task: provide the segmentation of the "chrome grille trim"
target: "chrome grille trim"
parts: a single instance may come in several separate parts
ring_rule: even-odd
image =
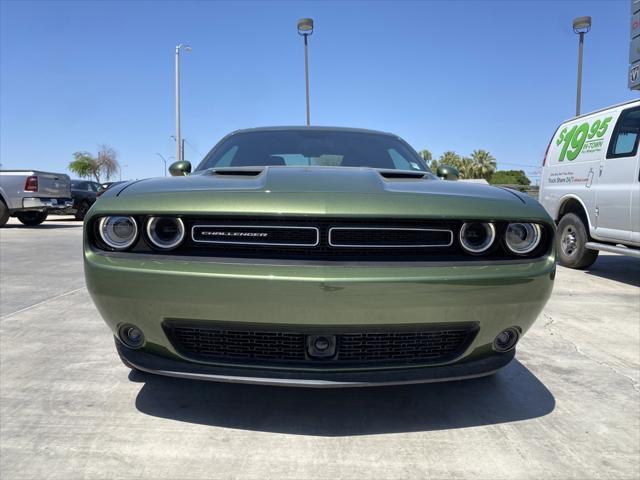
[[[453,231],[449,229],[433,229],[411,228],[359,227],[333,227],[329,229],[328,238],[328,242],[331,247],[344,248],[434,248],[449,247],[453,245],[454,237]],[[333,231],[356,231],[413,231],[436,232],[445,232],[449,234],[449,242],[440,244],[406,244],[404,245],[398,244],[340,244],[332,242],[332,235]]]

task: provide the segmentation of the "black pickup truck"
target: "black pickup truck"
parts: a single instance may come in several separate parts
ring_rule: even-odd
[[[73,199],[73,203],[72,212],[77,220],[82,220],[91,206],[97,200],[97,193],[102,186],[98,183],[93,181],[83,180],[71,180],[71,195]]]

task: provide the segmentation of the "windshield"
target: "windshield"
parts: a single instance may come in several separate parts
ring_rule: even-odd
[[[198,166],[197,171],[217,167],[288,166],[369,167],[383,169],[411,170],[423,172],[428,172],[419,156],[404,142],[390,135],[363,132],[320,130],[277,130],[244,132],[232,135],[212,150]]]

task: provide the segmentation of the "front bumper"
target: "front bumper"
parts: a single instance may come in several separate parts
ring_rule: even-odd
[[[121,355],[136,368],[161,374],[214,380],[319,386],[348,386],[421,382],[478,376],[492,372],[508,363],[513,354],[496,354],[491,346],[499,331],[515,326],[524,334],[536,319],[551,293],[555,272],[555,257],[553,253],[536,261],[451,264],[392,265],[250,261],[245,260],[157,256],[132,253],[97,252],[85,244],[85,273],[88,289],[99,311],[115,335],[122,324],[133,324],[143,331],[147,342],[142,350],[121,349]],[[462,322],[477,322],[478,330],[473,340],[459,356],[441,363],[370,368],[313,368],[309,367],[279,368],[258,364],[222,364],[187,357],[175,349],[162,326],[167,321],[212,322],[315,327],[423,325]]]
[[[490,375],[508,364],[515,357],[515,350],[500,354],[494,354],[472,361],[449,365],[352,372],[294,371],[285,371],[196,364],[190,364],[141,351],[129,349],[116,340],[116,346],[122,359],[131,366],[141,371],[173,377],[232,383],[243,383],[278,386],[289,386],[315,388],[362,387],[384,386],[447,381],[474,378]]]
[[[54,210],[60,210],[70,208],[73,206],[73,199],[67,198],[53,198],[31,197],[23,198],[23,209],[28,209],[41,210],[45,209]]]

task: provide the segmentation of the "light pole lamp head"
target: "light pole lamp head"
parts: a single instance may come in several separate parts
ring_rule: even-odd
[[[313,31],[314,26],[313,19],[309,18],[303,18],[298,21],[297,26],[298,32],[299,34],[305,36],[310,35],[314,32]]]
[[[585,33],[589,32],[592,24],[592,20],[591,16],[581,16],[583,17],[578,17],[573,20],[573,30],[576,34]]]
[[[192,49],[189,45],[185,44],[179,44],[177,45],[176,46],[176,53],[179,53],[181,49],[183,49],[188,52],[190,52]]]

